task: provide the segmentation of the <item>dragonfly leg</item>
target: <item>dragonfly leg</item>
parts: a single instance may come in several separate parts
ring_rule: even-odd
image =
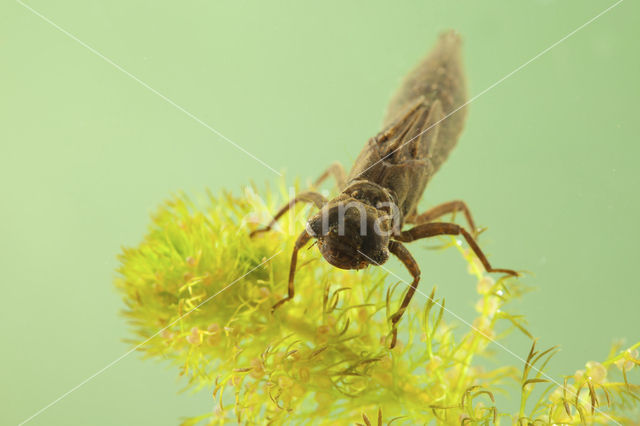
[[[311,237],[306,230],[300,234],[295,243],[291,258],[290,269],[288,284],[288,295],[273,305],[272,312],[284,303],[294,298],[295,293],[294,280],[297,261],[298,252],[310,239]]]
[[[341,190],[346,186],[346,172],[342,164],[338,162],[334,162],[334,163],[330,165],[324,173],[313,183],[313,187],[317,187],[330,176],[331,176],[335,179],[338,189]]]
[[[397,340],[397,325],[409,304],[417,288],[420,278],[421,273],[417,263],[409,251],[400,242],[394,241],[390,241],[389,246],[389,250],[402,262],[412,275],[413,280],[398,310],[390,317],[392,328],[392,340],[389,348],[395,347]]]
[[[446,202],[438,205],[418,215],[414,215],[407,218],[407,223],[415,224],[418,225],[431,222],[447,214],[454,214],[459,211],[463,213],[469,226],[471,233],[475,239],[477,236],[477,230],[469,208],[465,202],[461,200],[453,200],[455,201]]]
[[[299,202],[312,203],[316,205],[316,207],[321,208],[327,201],[325,197],[319,193],[312,191],[305,191],[298,195],[278,211],[270,223],[266,227],[257,229],[250,233],[250,238],[260,233],[270,231],[275,225],[278,219],[295,206],[295,204]],[[339,162],[335,162],[314,182],[313,187],[317,187],[330,176],[334,177],[339,188],[342,189],[346,184],[346,173],[343,166]]]
[[[279,210],[271,221],[266,227],[253,230],[250,234],[251,238],[258,234],[272,230],[280,217],[281,217],[295,206],[295,204],[299,202],[312,203],[316,205],[316,207],[321,208],[327,201],[325,197],[319,193],[311,191],[305,191],[296,196],[286,205]]]
[[[404,242],[409,242],[424,238],[442,235],[462,235],[470,247],[483,265],[486,271],[490,273],[494,272],[503,273],[514,276],[520,275],[516,271],[509,269],[493,268],[488,260],[470,233],[462,227],[454,223],[434,222],[429,223],[418,225],[408,230],[402,232],[394,239]]]

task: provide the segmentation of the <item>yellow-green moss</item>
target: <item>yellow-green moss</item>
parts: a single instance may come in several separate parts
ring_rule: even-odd
[[[567,377],[562,387],[548,381],[541,373],[554,351],[531,351],[524,373],[521,365],[489,369],[475,365],[478,358],[487,356],[488,338],[496,338],[496,325],[502,323],[527,333],[519,316],[508,314],[505,305],[524,290],[517,280],[486,277],[472,255],[461,249],[478,281],[477,292],[468,296],[478,298],[475,330],[455,335],[443,309],[444,301],[436,298],[434,289],[428,302],[414,303],[400,324],[399,344],[392,350],[388,350],[389,317],[395,310],[407,286],[388,277],[380,267],[357,272],[339,270],[325,263],[315,250],[301,250],[296,280],[297,297],[271,314],[271,306],[284,296],[295,232],[272,232],[251,240],[248,232],[266,219],[277,204],[268,193],[265,207],[250,190],[243,197],[209,195],[199,208],[183,194],[174,197],[159,208],[141,245],[123,250],[117,284],[126,305],[125,314],[136,337],[132,340],[146,356],[171,360],[192,387],[212,389],[215,409],[199,417],[186,420],[185,425],[198,422],[263,424],[269,420],[276,424],[322,422],[337,424],[371,423],[370,418],[409,424],[436,422],[445,424],[476,423],[606,423],[612,418],[623,422],[622,414],[638,403],[640,387],[631,383],[632,368],[638,363],[638,344],[626,350],[616,346],[606,361],[587,363],[585,369]],[[510,388],[522,394],[520,412],[507,414],[494,405],[493,391]],[[306,216],[303,208],[293,217],[285,216],[281,228],[301,230]],[[548,386],[538,400],[530,398],[532,387]]]

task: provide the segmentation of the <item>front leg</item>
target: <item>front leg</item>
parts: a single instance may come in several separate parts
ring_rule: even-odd
[[[412,276],[413,280],[398,310],[391,316],[392,330],[392,341],[390,345],[391,349],[395,347],[397,340],[397,324],[401,318],[409,304],[417,288],[420,278],[421,273],[417,263],[409,251],[400,242],[394,241],[390,241],[388,250],[401,260]]]
[[[469,232],[459,225],[451,223],[435,222],[420,225],[400,233],[395,239],[404,242],[409,242],[424,238],[427,238],[440,235],[462,235],[485,268],[488,273],[496,272],[503,273],[514,276],[518,276],[517,272],[511,269],[493,268],[480,248]]]
[[[294,298],[295,293],[294,280],[297,261],[298,251],[309,241],[311,237],[306,230],[300,234],[295,243],[292,255],[290,266],[290,270],[288,284],[288,295],[273,305],[272,309],[272,313],[281,305],[286,302]]]

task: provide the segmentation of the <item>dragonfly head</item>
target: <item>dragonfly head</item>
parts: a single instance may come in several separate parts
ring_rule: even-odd
[[[318,240],[317,245],[324,258],[332,265],[341,269],[362,269],[370,264],[379,265],[384,263],[389,257],[388,247],[389,241],[389,234],[380,229],[382,221],[378,210],[360,201],[347,197],[342,199],[334,199],[309,220],[307,224],[307,232]]]

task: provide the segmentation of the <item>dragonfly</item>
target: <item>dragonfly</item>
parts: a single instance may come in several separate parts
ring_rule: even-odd
[[[519,276],[515,270],[493,267],[476,241],[478,232],[467,204],[461,200],[446,202],[420,213],[417,208],[428,182],[445,161],[459,139],[466,118],[467,92],[462,60],[461,37],[451,30],[441,34],[433,48],[406,77],[390,101],[381,132],[368,140],[348,174],[340,163],[334,163],[314,182],[314,188],[330,177],[334,177],[340,193],[330,201],[318,192],[310,190],[298,194],[279,210],[267,226],[253,230],[250,237],[272,230],[279,219],[298,203],[309,203],[318,207],[318,212],[309,218],[304,229],[296,239],[291,258],[287,295],[273,306],[273,311],[295,296],[295,275],[298,253],[310,240],[315,239],[317,247],[325,260],[336,268],[360,270],[371,265],[378,266],[384,264],[392,254],[406,266],[413,279],[397,311],[389,317],[392,337],[390,347],[395,347],[397,340],[397,326],[415,293],[421,277],[419,265],[405,245],[416,240],[445,235],[461,236],[466,242],[488,272]],[[455,223],[439,221],[444,216],[461,212],[467,221],[468,229]]]

